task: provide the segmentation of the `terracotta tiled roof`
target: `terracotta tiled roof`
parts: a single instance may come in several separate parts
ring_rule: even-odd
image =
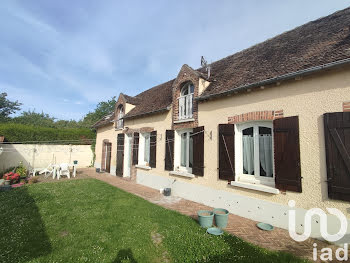
[[[215,62],[211,64],[211,72],[209,80],[211,83],[201,95],[199,99],[222,94],[236,88],[283,76],[287,74],[304,70],[346,59],[350,59],[350,7],[327,16],[316,20],[286,32],[268,40]],[[172,102],[172,87],[174,79],[143,92],[134,97],[124,95],[130,104],[137,105],[123,118],[128,118],[161,111],[166,109]],[[196,70],[204,79],[206,75],[205,69],[201,68]]]
[[[153,113],[161,111],[166,110],[168,106],[172,104],[172,86],[174,79],[167,82],[154,87],[139,94],[134,97],[140,101],[140,103],[123,117],[125,118],[129,118],[138,116],[146,114]]]
[[[99,127],[104,126],[110,124],[112,124],[115,117],[115,113],[113,112],[105,116],[95,123],[92,127],[96,128]]]
[[[203,93],[200,97],[221,93],[234,88],[254,83],[286,74],[350,58],[350,7],[325,17],[316,20],[279,35],[254,46],[215,62],[211,64],[211,75],[209,80],[211,84]]]
[[[139,105],[141,102],[140,98],[130,96],[122,93],[122,94],[124,97],[126,101],[126,103],[129,103],[133,105]]]

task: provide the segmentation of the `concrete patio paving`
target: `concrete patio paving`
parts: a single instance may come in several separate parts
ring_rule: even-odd
[[[322,241],[310,238],[304,242],[296,242],[290,237],[287,230],[276,228],[272,231],[262,231],[256,227],[256,221],[244,218],[230,213],[228,225],[226,231],[241,238],[246,241],[267,249],[281,251],[289,252],[300,257],[306,258],[313,261],[312,257],[313,253],[313,244],[317,242],[318,253],[318,257],[321,253],[321,249],[327,247],[332,249],[334,253],[337,247]],[[133,181],[110,175],[106,173],[96,173],[94,168],[88,168],[90,169],[79,170],[85,175],[103,181],[130,193],[134,194],[144,199],[168,209],[175,210],[183,214],[191,217],[197,220],[197,210],[211,210],[214,208],[177,197],[165,197],[158,191],[154,189],[140,185]],[[335,256],[333,256],[333,260],[335,261]],[[322,262],[318,260],[317,262]]]

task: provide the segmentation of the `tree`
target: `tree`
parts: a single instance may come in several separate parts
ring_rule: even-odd
[[[13,102],[7,99],[7,93],[0,93],[0,122],[3,122],[8,120],[10,115],[14,113],[19,110],[20,110],[20,106],[23,105],[17,101]]]
[[[97,106],[93,112],[89,112],[88,115],[87,113],[83,119],[82,124],[87,127],[90,127],[99,120],[103,117],[112,112],[114,112],[114,110],[116,102],[116,98],[115,96],[106,102],[99,102]]]
[[[33,110],[34,111],[28,110],[30,111],[23,111],[20,116],[19,116],[12,118],[12,122],[21,124],[38,126],[41,127],[47,127],[54,128],[55,126],[55,118],[50,116],[50,115],[43,112],[42,113],[38,113]]]

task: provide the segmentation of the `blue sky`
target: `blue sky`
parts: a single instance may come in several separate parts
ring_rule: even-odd
[[[196,68],[200,67],[200,58],[203,54],[209,62],[217,60],[310,21],[350,6],[350,1],[335,1],[327,0],[307,1],[303,0],[271,1],[154,1],[64,0],[57,1],[37,0],[2,0],[0,7],[0,92],[7,92],[9,98],[23,103],[22,110],[33,109],[47,113],[61,119],[80,119],[98,103],[122,92],[133,95],[175,77],[184,63]]]

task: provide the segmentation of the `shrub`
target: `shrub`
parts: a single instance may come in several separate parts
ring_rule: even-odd
[[[33,184],[39,182],[39,181],[38,177],[32,177],[28,180],[28,184]]]
[[[10,172],[5,174],[4,173],[3,179],[8,180],[10,180],[12,184],[15,183],[17,183],[19,181],[20,177],[20,175],[16,173]]]
[[[27,173],[27,171],[26,167],[24,167],[22,162],[20,162],[18,167],[16,169],[16,173],[20,175],[21,179],[22,178],[26,177]]]
[[[31,143],[42,142],[46,143],[63,144],[91,144],[91,140],[95,138],[95,133],[91,130],[87,128],[76,128],[64,129],[41,127],[27,125],[11,123],[4,123],[0,125],[0,135],[3,135],[8,142]]]
[[[3,176],[7,173],[12,172],[14,172],[16,167],[10,167],[6,169],[0,173],[0,179],[4,177]]]

